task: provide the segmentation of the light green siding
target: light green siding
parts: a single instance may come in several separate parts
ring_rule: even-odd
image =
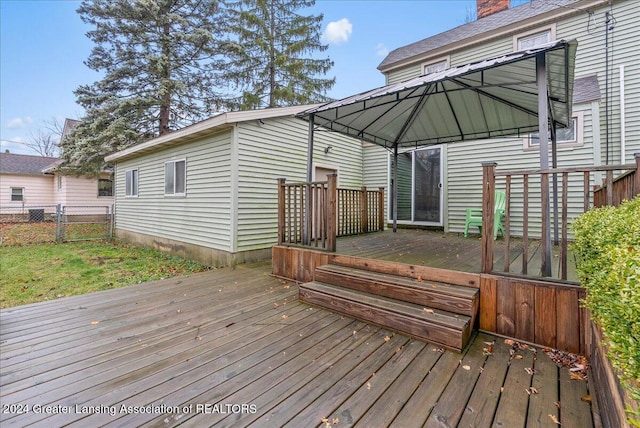
[[[268,120],[243,122],[237,126],[238,161],[237,247],[234,251],[244,251],[270,247],[277,242],[277,178],[286,178],[287,182],[300,182],[306,180],[307,169],[308,123],[292,116]],[[346,188],[360,188],[362,184],[362,145],[360,141],[325,131],[317,130],[314,137],[314,165],[338,170],[338,186]],[[325,149],[329,144],[332,148],[329,153],[325,153]]]
[[[447,159],[447,192],[448,229],[452,232],[462,232],[464,228],[466,208],[480,208],[482,197],[482,162],[497,162],[496,171],[517,170],[535,170],[540,168],[539,151],[525,148],[525,138],[505,138],[499,139],[448,144]],[[583,120],[583,143],[579,145],[558,145],[558,165],[564,167],[593,165],[593,151],[591,130],[592,126],[591,104],[574,105],[574,113],[581,113]],[[522,236],[523,186],[522,178],[519,176],[512,181],[511,193],[511,235]],[[530,176],[529,205],[530,209],[529,228],[530,236],[540,236],[540,220],[539,215],[541,203],[538,177]],[[571,174],[570,179],[574,184],[569,193],[570,210],[568,215],[570,221],[582,212],[583,201],[582,196],[583,183],[581,174]],[[500,176],[497,180],[497,190],[505,190],[505,178]],[[472,229],[473,234],[479,232]]]
[[[230,251],[230,228],[231,156],[230,131],[221,133],[178,146],[128,160],[118,162],[116,174],[116,228],[128,231],[226,251]],[[186,159],[186,196],[174,197],[164,195],[164,173],[165,161]],[[137,169],[139,182],[138,197],[125,197],[125,170]]]
[[[591,14],[580,10],[557,22],[550,21],[531,23],[516,32],[454,51],[449,52],[452,67],[512,52],[515,36],[522,32],[554,27],[556,40],[578,39],[578,46],[575,68],[575,78],[597,75],[600,84],[601,96],[600,102],[574,104],[574,113],[582,113],[582,146],[558,148],[558,167],[565,167],[582,165],[634,163],[633,153],[640,152],[640,53],[638,49],[637,26],[640,21],[640,9],[634,0],[622,0],[593,9]],[[498,170],[535,169],[539,167],[539,152],[523,149],[523,140],[519,138],[454,143],[447,145],[445,187],[446,191],[445,202],[448,214],[445,218],[445,229],[454,232],[461,232],[464,226],[465,208],[479,207],[481,200],[481,161],[494,161],[498,163]],[[522,215],[522,183],[513,182],[512,233],[518,236],[522,231],[520,220]],[[573,175],[569,177],[573,184],[569,196],[571,206],[569,214],[570,220],[582,211],[582,178]],[[391,71],[386,80],[391,83],[410,79],[420,74],[419,62]],[[621,158],[622,127],[620,85],[620,67],[624,67],[624,127],[625,155]],[[609,94],[606,93],[607,81],[607,38],[605,22],[607,11],[616,19],[614,29],[609,32],[608,48],[609,54]],[[529,230],[532,235],[540,234],[540,218],[531,217]],[[539,193],[531,193],[530,198],[533,213],[539,212]],[[593,185],[599,177],[595,176],[590,180]],[[599,128],[599,135],[594,136],[593,130]],[[607,98],[609,130],[607,134]],[[444,53],[439,51],[437,57]]]

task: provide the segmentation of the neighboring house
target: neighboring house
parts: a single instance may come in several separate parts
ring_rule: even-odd
[[[573,104],[573,128],[558,131],[558,167],[634,163],[634,152],[640,152],[640,51],[637,47],[640,10],[635,0],[537,0],[509,9],[509,0],[478,0],[478,20],[397,49],[391,52],[377,68],[385,75],[387,84],[399,83],[421,75],[502,55],[551,41],[578,39]],[[510,138],[460,142],[408,151],[399,156],[398,224],[442,226],[446,232],[463,232],[466,208],[481,206],[482,161],[496,161],[499,170],[536,169],[540,167],[536,135],[521,135]],[[371,145],[364,148],[364,185],[390,187],[391,156],[382,148]],[[575,203],[569,214],[571,219],[582,212],[582,182],[580,189],[568,195]],[[521,184],[514,183],[514,218],[521,213]],[[539,235],[540,221],[531,218],[529,228],[531,235]],[[512,234],[519,235],[523,228],[515,221],[511,229]],[[599,177],[594,175],[591,184],[595,184]]]
[[[57,165],[61,161],[57,158],[6,153],[0,153],[0,208],[7,208],[40,205],[55,205],[54,182],[53,175],[45,173],[45,170]]]
[[[17,209],[25,207],[50,206],[48,211],[56,211],[52,208],[55,204],[81,206],[109,206],[113,204],[112,185],[111,174],[106,172],[98,179],[91,177],[84,177],[67,174],[59,168],[62,162],[59,158],[6,153],[0,153],[0,208],[4,212],[9,212],[10,208]]]
[[[115,191],[116,203],[115,231],[118,238],[172,252],[214,267],[271,257],[271,245],[277,244],[277,178],[286,178],[289,183],[306,181],[307,171],[308,125],[294,115],[314,106],[297,106],[221,114],[185,128],[107,156],[105,161],[115,163]],[[363,183],[363,145],[360,141],[329,132],[316,132],[312,170],[315,181],[326,180],[327,173],[338,173],[338,186],[359,189]]]

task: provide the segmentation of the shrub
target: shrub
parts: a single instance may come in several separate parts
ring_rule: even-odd
[[[640,195],[630,201],[626,201],[618,207],[604,207],[592,210],[580,216],[574,223],[575,239],[573,247],[576,256],[577,270],[582,284],[588,292],[584,304],[591,312],[594,322],[602,328],[609,358],[613,366],[618,371],[622,386],[628,391],[633,400],[640,400]],[[630,421],[636,426],[638,420]]]

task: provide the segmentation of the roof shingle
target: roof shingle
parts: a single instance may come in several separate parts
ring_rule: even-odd
[[[523,4],[474,21],[396,49],[390,52],[377,68],[382,71],[397,63],[456,42],[494,31],[498,29],[545,13],[558,8],[566,7],[581,0],[556,0],[552,2],[541,2],[537,1]]]
[[[60,158],[28,155],[7,153],[0,153],[0,173],[7,174],[41,175],[45,169],[61,162]]]

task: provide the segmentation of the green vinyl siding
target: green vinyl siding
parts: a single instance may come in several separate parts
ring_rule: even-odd
[[[271,247],[277,242],[277,178],[286,178],[287,182],[301,182],[306,180],[307,170],[308,122],[292,117],[284,117],[262,121],[249,121],[239,124],[237,128],[238,154],[237,165],[238,171],[237,240],[236,251],[244,251]],[[357,140],[319,129],[314,135],[314,165],[338,170],[338,182],[340,187],[349,188],[358,188],[362,186],[362,143]],[[325,153],[325,149],[329,144],[332,148],[329,153]]]
[[[375,190],[380,188],[384,188],[385,202],[384,200],[385,219],[389,218],[388,210],[389,192],[388,170],[389,168],[389,151],[380,146],[369,143],[363,143],[363,178],[364,184],[368,189]]]
[[[590,9],[591,14],[579,9],[559,21],[547,19],[543,22],[529,22],[514,32],[449,52],[440,49],[434,56],[450,55],[451,66],[457,66],[512,52],[515,38],[519,34],[555,25],[555,40],[578,39],[578,46],[574,73],[576,79],[597,74],[600,86],[601,98],[593,104],[589,102],[574,105],[573,112],[583,114],[582,146],[558,148],[558,167],[565,167],[606,163],[614,164],[634,162],[633,154],[640,151],[640,52],[637,48],[637,24],[640,20],[640,9],[633,0],[624,0]],[[445,217],[445,230],[460,232],[464,229],[465,209],[469,207],[479,207],[481,202],[482,161],[494,161],[498,163],[498,170],[539,169],[539,151],[524,150],[522,138],[505,139],[454,143],[447,145],[445,185],[445,208],[448,213]],[[512,184],[512,233],[519,236],[522,232],[522,185],[519,179]],[[582,177],[573,173],[570,177],[569,214],[570,220],[582,212]],[[390,84],[420,75],[420,64],[428,60],[423,58],[390,73],[386,77]],[[539,192],[530,194],[531,213],[529,233],[535,236],[540,234],[540,221],[539,217],[540,197]],[[609,95],[606,94],[607,72],[606,50],[607,38],[605,22],[607,11],[615,18],[614,30],[609,32]],[[620,67],[624,66],[624,107],[625,155],[621,158],[622,122],[620,88]],[[590,185],[596,184],[602,176],[592,173]],[[593,130],[599,127],[600,133],[594,139]],[[607,145],[607,99],[609,128]],[[593,124],[594,113],[598,122]],[[531,188],[536,184],[532,177]],[[498,185],[504,187],[504,179]]]
[[[540,168],[539,150],[525,148],[525,138],[504,138],[498,139],[454,143],[447,146],[447,187],[448,231],[461,233],[464,229],[466,208],[481,208],[482,192],[482,162],[497,162],[496,171],[517,170],[535,170]],[[558,146],[558,165],[564,167],[593,165],[591,104],[574,105],[574,111],[582,114],[582,123],[583,145]],[[511,236],[522,236],[523,192],[522,177],[513,178],[511,189]],[[530,176],[529,183],[529,236],[540,236],[541,229],[539,216],[541,204],[539,186],[540,182],[538,176]],[[569,209],[568,216],[570,222],[583,211],[583,183],[581,174],[570,174]],[[497,190],[505,190],[505,177],[497,177]],[[591,185],[595,184],[595,179],[592,175]],[[561,176],[557,180],[561,184]],[[472,233],[478,233],[476,228]]]
[[[230,133],[228,131],[178,146],[128,160],[118,162],[116,177],[116,228],[125,230],[222,250],[229,251],[231,239],[230,234]],[[186,159],[186,196],[164,196],[164,180],[165,162]],[[125,170],[138,169],[138,197],[125,197]]]

